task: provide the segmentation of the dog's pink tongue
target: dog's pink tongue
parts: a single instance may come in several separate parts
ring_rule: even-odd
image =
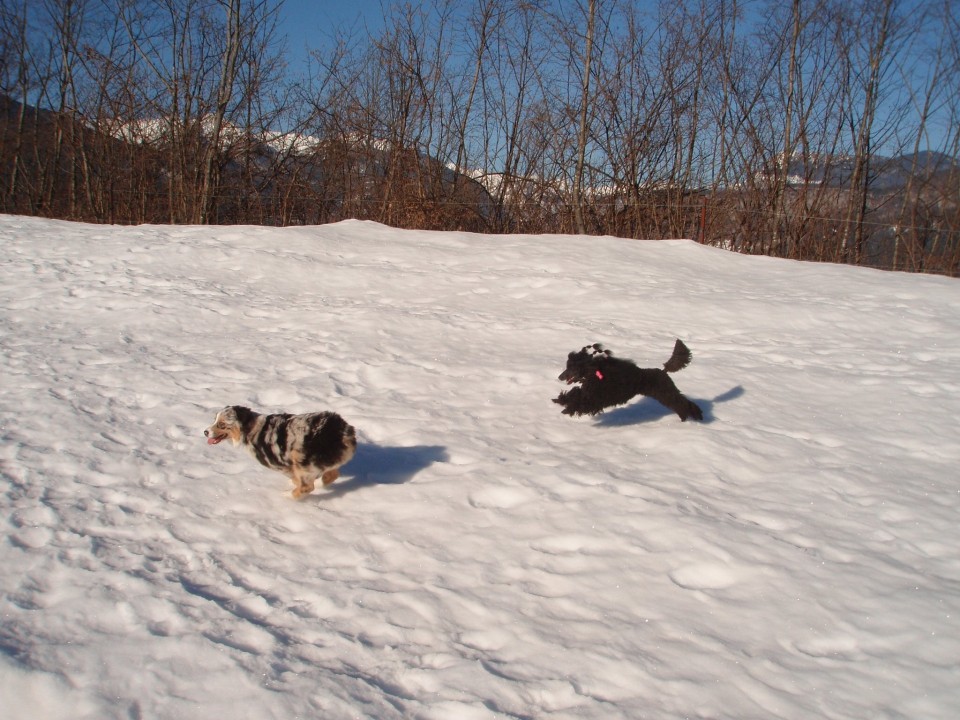
[[[217,437],[210,437],[206,440],[208,444],[218,444],[222,439],[223,438]]]

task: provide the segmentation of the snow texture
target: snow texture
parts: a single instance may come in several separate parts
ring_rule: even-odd
[[[401,231],[358,221],[308,228],[100,226],[0,215],[0,702],[5,720],[195,718],[269,719],[706,718],[914,718],[953,720],[960,706],[960,286],[956,280],[736,255],[685,241],[644,242],[595,237],[499,236]],[[357,427],[361,446],[339,482],[295,502],[289,481],[230,445],[207,446],[201,431],[226,404],[246,404],[263,412],[336,410]],[[567,352],[597,341],[649,368],[665,362],[678,336],[692,349],[694,362],[674,379],[704,409],[705,423],[685,422],[644,398],[595,418],[566,418],[552,402]]]

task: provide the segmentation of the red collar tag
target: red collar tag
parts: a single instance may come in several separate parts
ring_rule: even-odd
[[[600,380],[603,380],[603,375],[600,370],[596,370],[595,373],[596,377]]]

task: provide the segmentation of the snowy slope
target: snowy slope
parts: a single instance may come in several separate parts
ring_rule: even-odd
[[[640,242],[609,238],[488,236],[400,231],[361,221],[313,228],[108,227],[0,216],[0,702],[3,718],[327,718],[739,718],[954,718],[960,705],[960,287],[956,280],[740,256],[682,241]],[[266,411],[337,410],[358,428],[362,446],[338,483],[297,503],[288,481],[227,444],[207,447],[201,433],[221,406],[235,402]],[[644,399],[594,419],[569,419],[551,402],[567,352],[596,340],[648,367],[665,361],[677,336],[687,341],[695,360],[675,381],[706,410],[706,423],[685,423]]]

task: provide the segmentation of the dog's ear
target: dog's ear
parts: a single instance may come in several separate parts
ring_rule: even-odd
[[[252,410],[244,406],[231,406],[229,409],[233,411],[239,425],[245,430],[250,426],[256,415]]]

